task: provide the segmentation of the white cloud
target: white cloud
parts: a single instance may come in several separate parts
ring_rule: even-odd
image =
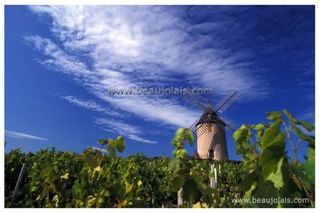
[[[109,131],[117,132],[125,137],[127,137],[132,140],[143,143],[154,144],[158,144],[156,143],[158,142],[143,138],[138,135],[142,133],[142,132],[139,128],[128,124],[117,120],[118,121],[108,119],[100,118],[96,118],[95,122],[96,124],[104,126]]]
[[[159,121],[166,124],[170,124],[176,127],[186,127],[190,125],[196,118],[200,114],[187,109],[187,108],[179,105],[171,100],[171,101],[159,99],[154,98],[154,99],[143,97],[138,97],[140,98],[134,97],[116,98],[108,96],[103,96],[101,93],[100,97],[104,100],[122,109],[128,109],[132,112],[141,116],[147,119]]]
[[[212,87],[215,93],[222,94],[232,90],[240,90],[242,97],[253,98],[262,96],[266,92],[257,78],[249,74],[250,63],[243,61],[245,53],[237,54],[226,49],[213,48],[205,45],[208,36],[197,37],[196,40],[192,35],[193,29],[209,27],[214,31],[221,23],[217,22],[194,26],[182,19],[168,8],[153,6],[138,7],[134,6],[30,6],[31,10],[38,14],[47,14],[52,17],[52,31],[59,41],[59,46],[51,40],[36,35],[25,38],[48,57],[43,63],[56,67],[57,71],[70,75],[74,80],[85,87],[98,98],[122,110],[136,114],[147,120],[159,121],[172,127],[186,127],[192,124],[201,112],[196,112],[171,100],[155,97],[129,96],[117,97],[108,95],[108,90],[118,88],[131,88],[144,86],[152,86],[164,80],[175,79],[177,75],[182,77],[183,82],[192,86]],[[100,110],[98,106],[87,103],[81,103],[74,101],[79,105],[85,106],[95,110]],[[208,41],[215,42],[214,38]]]
[[[85,100],[77,98],[73,96],[67,95],[69,96],[61,96],[61,98],[68,101],[69,102],[81,107],[91,110],[91,111],[100,112],[105,113],[103,114],[114,116],[121,117],[121,114],[118,112],[114,111],[114,109],[109,109],[109,110],[105,107],[103,107],[94,101],[90,100]]]
[[[200,24],[193,26],[176,15],[169,9],[165,10],[161,7],[107,6],[31,6],[32,11],[42,14],[46,13],[53,17],[52,31],[59,37],[67,51],[85,51],[94,62],[94,68],[111,69],[118,66],[120,72],[134,72],[138,75],[147,76],[152,73],[160,77],[175,74],[183,74],[188,80],[195,81],[207,87],[212,87],[218,92],[225,92],[232,90],[240,90],[244,96],[261,96],[262,88],[257,86],[259,81],[248,73],[247,65],[251,65],[241,60],[245,52],[241,54],[231,52],[225,58],[226,49],[202,48],[201,43],[204,38],[194,39],[190,31]],[[213,32],[222,23],[218,22],[212,23],[204,23],[200,26],[210,28]]]
[[[140,132],[138,129],[138,128],[135,127],[122,122],[108,119],[101,118],[97,118],[95,121],[96,124],[102,125],[111,129],[121,134],[127,133],[128,134],[136,134]]]
[[[102,128],[106,131],[111,132],[115,132],[124,135],[130,139],[139,142],[152,144],[156,144],[158,142],[147,139],[141,137],[136,134],[138,134],[142,133],[141,132],[137,127],[131,126],[125,123],[118,121],[107,119],[101,118],[97,118],[95,121],[96,124],[105,126],[105,127],[110,129],[108,129]],[[78,106],[94,111],[98,112],[102,112],[108,115],[112,115],[114,116],[121,117],[120,113],[114,112],[110,112],[100,105],[95,102],[91,100],[84,100],[77,98],[73,96],[61,96],[61,98],[66,100]],[[95,150],[95,147],[91,147],[94,148]]]
[[[73,96],[61,96],[61,98],[66,100],[69,101],[69,102],[79,106],[82,107],[92,110],[92,111],[101,112],[105,111],[105,109],[101,106],[95,102],[90,100],[82,100],[77,98]]]
[[[143,138],[139,136],[131,134],[128,134],[127,137],[132,140],[139,142],[151,144],[157,144],[158,142]]]
[[[36,136],[29,134],[15,131],[7,130],[6,129],[5,134],[8,137],[17,138],[15,139],[31,140],[35,140],[48,141],[48,139],[41,137]]]
[[[50,59],[45,62],[60,68],[58,72],[63,72],[72,75],[78,83],[79,82],[87,88],[94,94],[101,99],[118,107],[123,110],[137,114],[147,119],[162,121],[162,122],[176,126],[189,126],[196,118],[197,114],[186,108],[173,103],[174,102],[153,97],[153,98],[138,96],[126,96],[118,97],[109,95],[108,90],[116,88],[137,88],[138,84],[133,83],[135,79],[131,79],[124,74],[118,71],[105,69],[97,69],[91,72],[85,69],[87,68],[82,63],[75,61],[76,65],[71,65],[75,59],[72,57],[63,57],[66,53],[47,39],[36,36],[27,38],[28,41],[36,41],[34,46],[44,49],[44,53],[49,55]],[[82,103],[72,98],[72,102],[83,106],[88,104]],[[51,54],[47,49],[53,49],[55,53]],[[81,66],[76,66],[80,63]]]

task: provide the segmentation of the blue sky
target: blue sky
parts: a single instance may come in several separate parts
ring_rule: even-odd
[[[127,142],[125,154],[142,152],[150,156],[170,155],[173,148],[170,143],[175,131],[179,127],[188,127],[201,114],[201,110],[183,102],[178,97],[140,96],[111,96],[107,93],[108,89],[120,88],[172,86],[194,88],[212,88],[214,94],[213,101],[217,102],[232,89],[240,92],[240,99],[223,114],[237,127],[243,123],[251,124],[265,122],[265,112],[279,110],[286,108],[300,119],[314,122],[315,68],[315,35],[314,6],[308,6],[84,6],[80,7],[74,6],[5,6],[5,109],[6,151],[20,147],[25,151],[35,151],[42,148],[54,146],[58,149],[80,152],[89,146],[97,146],[97,139],[123,135]],[[233,142],[229,131],[227,138],[230,158],[237,159]],[[197,148],[188,148],[191,153]]]

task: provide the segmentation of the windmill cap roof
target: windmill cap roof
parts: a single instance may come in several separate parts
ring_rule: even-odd
[[[207,109],[201,116],[199,120],[196,124],[197,127],[199,124],[208,123],[222,123],[225,127],[226,125],[218,116],[216,112],[215,112],[211,109]]]

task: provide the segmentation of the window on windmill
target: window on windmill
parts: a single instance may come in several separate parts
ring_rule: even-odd
[[[213,128],[212,124],[208,124],[207,127],[208,132],[211,133],[213,132]]]

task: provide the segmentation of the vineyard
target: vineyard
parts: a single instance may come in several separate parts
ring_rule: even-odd
[[[82,153],[63,152],[52,149],[41,150],[35,153],[24,153],[17,149],[5,154],[5,207],[12,207],[128,207],[265,207],[314,207],[315,193],[315,137],[310,133],[314,131],[314,125],[294,118],[287,110],[267,114],[268,122],[255,125],[242,125],[233,135],[237,153],[242,158],[242,162],[228,161],[201,160],[188,155],[185,146],[193,145],[194,139],[189,129],[183,128],[178,129],[172,141],[173,148],[173,157],[159,157],[149,158],[141,154],[134,154],[124,158],[119,157],[117,153],[125,151],[125,142],[121,136],[114,139],[100,139],[101,150],[89,148]],[[307,158],[302,162],[298,160],[297,154],[301,143],[308,143]],[[18,193],[13,193],[23,162],[26,166],[22,181]],[[242,199],[255,200],[263,200],[260,202],[241,202]],[[269,202],[273,198],[281,198],[285,201]],[[215,177],[216,186],[212,187],[209,182]],[[294,155],[288,156],[287,147],[292,149]],[[178,206],[178,195],[180,193],[183,203]],[[108,152],[106,155],[101,151],[105,146]],[[307,202],[293,202],[298,198]]]

